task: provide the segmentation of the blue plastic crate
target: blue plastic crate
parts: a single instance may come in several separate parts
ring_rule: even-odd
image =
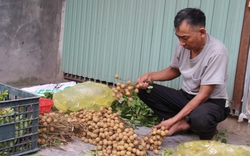
[[[0,93],[1,93],[7,90],[9,94],[4,101],[0,101],[0,156],[11,155],[22,155],[35,152],[39,150],[37,143],[38,134],[39,118],[39,96],[31,93],[26,92],[16,88],[0,83]]]

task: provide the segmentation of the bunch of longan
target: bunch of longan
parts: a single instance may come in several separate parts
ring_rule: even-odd
[[[140,86],[141,88],[141,84],[137,83],[131,83],[130,79],[129,81],[128,79],[125,83],[117,82],[115,87],[112,88],[113,92],[113,97],[115,97],[115,99],[119,101],[123,96],[127,96],[128,97],[128,101],[133,101],[133,96],[132,98],[133,92],[138,93],[139,91]],[[121,79],[118,75],[116,73],[115,78],[120,80],[124,81],[126,80]]]
[[[148,150],[149,150],[153,151],[156,155],[160,152],[158,151],[162,148],[161,144],[162,146],[162,141],[167,138],[166,137],[168,132],[168,129],[167,131],[163,125],[160,129],[153,128],[153,130],[148,134],[140,139],[141,143],[143,146],[144,147]]]

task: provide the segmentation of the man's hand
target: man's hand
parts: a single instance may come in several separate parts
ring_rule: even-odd
[[[168,130],[173,126],[174,123],[170,120],[172,119],[168,119],[168,120],[163,121],[159,124],[153,127],[154,128],[161,128],[162,126],[166,127],[164,128]]]
[[[146,89],[149,85],[149,84],[151,81],[150,73],[147,73],[143,75],[138,78],[136,82],[140,84],[140,89]]]
[[[138,78],[136,82],[142,84],[140,88],[142,89],[146,89],[150,83],[150,82],[155,81],[166,81],[171,80],[175,78],[180,76],[180,72],[179,69],[174,68],[170,66],[165,69],[160,71],[154,72],[150,72],[143,75]]]
[[[182,131],[186,130],[190,128],[190,125],[185,121],[187,120],[183,119],[174,124],[173,125],[171,119],[167,119],[169,120],[166,120],[162,122],[158,125],[157,125],[152,128],[159,128],[163,126],[168,130],[168,132],[167,136],[171,136],[176,133]]]

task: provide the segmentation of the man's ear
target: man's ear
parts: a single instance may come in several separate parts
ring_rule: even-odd
[[[206,29],[203,27],[199,29],[199,31],[202,37],[205,37],[206,35]]]

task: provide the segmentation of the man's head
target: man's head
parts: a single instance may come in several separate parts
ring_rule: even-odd
[[[186,8],[181,10],[180,10],[175,17],[174,24],[176,36],[178,37],[181,45],[185,48],[190,50],[194,50],[200,51],[197,49],[202,49],[205,43],[206,39],[206,35],[205,24],[206,18],[204,14],[201,10],[193,8]]]
[[[201,10],[193,8],[186,8],[181,10],[180,10],[175,17],[174,24],[175,29],[178,29],[181,24],[184,20],[193,28],[197,28],[204,27],[205,29],[205,25],[206,19],[205,15]]]

